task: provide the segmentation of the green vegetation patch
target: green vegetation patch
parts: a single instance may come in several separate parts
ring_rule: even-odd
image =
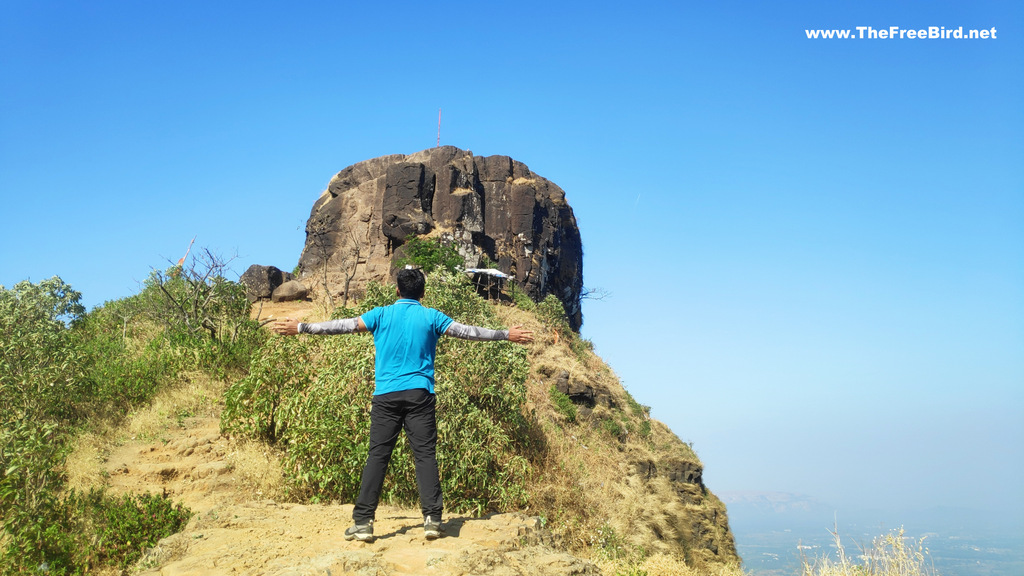
[[[190,513],[161,496],[109,498],[98,491],[84,495],[67,490],[63,469],[71,440],[93,420],[114,421],[152,399],[161,388],[175,382],[182,371],[200,370],[218,379],[241,373],[266,337],[251,319],[241,286],[222,277],[227,263],[205,250],[188,264],[153,273],[140,294],[107,303],[86,314],[79,293],[57,276],[37,283],[21,282],[10,289],[0,286],[0,406],[0,516],[3,528],[0,573],[8,574],[77,574],[99,567],[126,567],[156,540],[179,530]]]
[[[409,235],[400,249],[404,251],[405,256],[398,259],[395,263],[399,268],[409,265],[420,266],[425,274],[429,274],[437,270],[444,270],[451,274],[456,273],[464,264],[464,260],[455,247],[441,243],[434,239],[426,239],[413,235]]]
[[[248,376],[229,387],[221,425],[225,430],[284,447],[284,464],[293,495],[317,501],[329,500],[354,501],[358,493],[362,468],[368,451],[369,412],[373,388],[373,343],[369,334],[334,337],[275,337],[253,358]],[[525,483],[529,473],[529,424],[524,415],[528,366],[526,349],[507,342],[475,342],[446,338],[439,341],[436,362],[436,388],[438,403],[438,461],[446,503],[454,512],[482,514],[487,511],[512,509],[526,502]],[[439,269],[429,276],[424,305],[437,308],[462,323],[497,327],[492,307],[478,296],[467,279]],[[408,506],[418,502],[414,465],[403,434],[398,440],[381,501]],[[370,285],[357,313],[394,302],[394,286]]]
[[[576,422],[577,418],[577,409],[575,405],[571,400],[568,395],[559,391],[556,385],[552,384],[549,393],[550,398],[557,412],[563,416],[567,422],[572,423]]]

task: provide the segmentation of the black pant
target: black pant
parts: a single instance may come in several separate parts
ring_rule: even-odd
[[[353,518],[358,524],[374,519],[388,465],[400,431],[404,427],[414,458],[417,482],[423,515],[440,520],[443,509],[442,495],[435,451],[437,439],[435,395],[424,389],[411,389],[374,396],[372,401],[369,450],[366,464],[362,473],[360,492],[353,511]]]

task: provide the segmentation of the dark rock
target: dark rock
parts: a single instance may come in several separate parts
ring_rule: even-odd
[[[351,289],[362,291],[370,281],[392,281],[390,273],[397,258],[395,252],[409,236],[441,231],[440,238],[455,245],[468,267],[477,267],[484,256],[497,263],[500,270],[513,277],[517,288],[537,302],[552,293],[564,304],[572,329],[581,327],[582,245],[575,217],[559,186],[531,172],[527,166],[506,156],[475,157],[471,152],[446,145],[409,155],[391,155],[360,162],[339,172],[313,207],[307,227],[307,239],[299,264],[304,276],[326,274],[331,292],[339,292],[346,276],[352,276]]]
[[[272,298],[272,302],[277,302],[303,300],[308,296],[309,291],[302,283],[296,280],[291,280],[283,284],[273,291]]]
[[[657,466],[653,461],[648,459],[649,460],[642,460],[634,462],[633,465],[634,473],[645,479],[653,479],[657,474]]]
[[[568,371],[562,371],[556,380],[556,388],[562,393],[567,395],[572,402],[583,407],[591,409],[596,405],[596,397],[595,390],[591,385],[576,379],[570,379]]]
[[[670,460],[660,462],[658,466],[659,474],[665,476],[670,480],[683,483],[692,484],[703,485],[702,478],[702,466],[695,462],[684,460]]]
[[[293,279],[292,274],[284,272],[273,266],[265,266],[253,264],[240,276],[240,282],[245,286],[247,298],[251,301],[262,299],[271,298],[274,290],[283,284]]]
[[[432,229],[431,211],[434,192],[435,175],[419,163],[402,163],[389,166],[386,173],[384,195],[382,201],[382,231],[396,246],[404,242],[408,235],[424,235]]]

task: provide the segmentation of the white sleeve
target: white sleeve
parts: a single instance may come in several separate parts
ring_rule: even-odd
[[[340,319],[317,323],[298,323],[298,333],[313,334],[347,334],[355,332],[358,326],[359,317],[352,318]]]
[[[462,339],[480,341],[485,341],[508,340],[508,330],[493,330],[476,326],[465,325],[457,322],[452,322],[444,334]]]

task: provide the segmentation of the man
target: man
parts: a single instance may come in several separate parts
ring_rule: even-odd
[[[360,492],[353,511],[354,525],[345,531],[345,539],[373,542],[373,522],[389,461],[400,431],[404,428],[414,455],[416,477],[424,520],[425,538],[432,540],[440,537],[443,505],[436,455],[437,437],[434,386],[434,362],[438,338],[443,334],[469,340],[507,340],[518,343],[533,342],[532,332],[515,326],[507,330],[494,330],[457,323],[440,311],[420,305],[425,289],[425,278],[420,270],[405,268],[397,274],[399,300],[394,305],[375,308],[359,317],[309,324],[289,319],[276,323],[272,329],[281,335],[310,334],[344,334],[368,331],[372,333],[375,347],[375,385],[371,413],[369,454],[362,475]]]

